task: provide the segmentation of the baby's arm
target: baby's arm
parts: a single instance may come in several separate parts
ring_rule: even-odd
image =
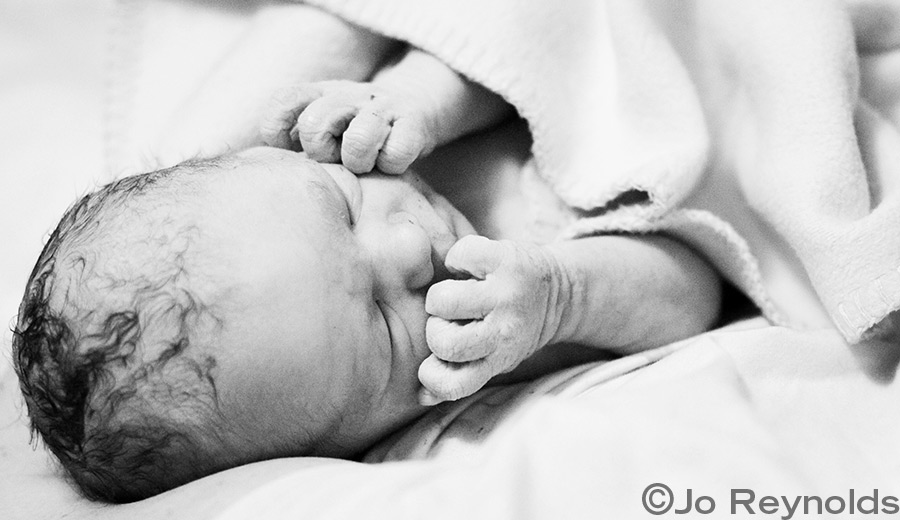
[[[382,69],[370,82],[344,81],[330,81],[306,84],[285,90],[273,104],[261,132],[268,145],[289,148],[297,142],[310,158],[323,162],[341,162],[355,173],[366,173],[376,167],[386,173],[403,173],[415,159],[459,137],[496,124],[513,111],[511,107],[495,94],[461,76],[430,54],[411,47],[394,65]]]
[[[464,280],[446,280],[431,287],[426,298],[426,310],[430,315],[425,332],[432,355],[420,366],[419,377],[425,389],[420,399],[426,404],[467,396],[482,387],[491,377],[511,370],[543,346],[561,343],[576,343],[626,354],[666,344],[707,330],[717,319],[721,287],[718,275],[701,257],[677,241],[661,236],[619,236],[605,235],[538,246],[474,236],[462,238],[448,253],[446,263],[450,271],[470,277]]]

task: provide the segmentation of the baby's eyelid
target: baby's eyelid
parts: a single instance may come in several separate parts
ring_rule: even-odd
[[[351,225],[355,225],[358,221],[361,210],[362,204],[362,195],[361,190],[355,192],[355,196],[347,196],[348,210],[349,212]]]
[[[340,197],[344,202],[344,211],[341,212],[341,216],[346,218],[348,225],[352,228],[356,223],[358,215],[356,211],[354,211],[354,204],[349,195],[342,189]]]
[[[351,201],[347,200],[346,208],[347,216],[347,221],[351,228],[356,224],[357,217],[354,213]]]

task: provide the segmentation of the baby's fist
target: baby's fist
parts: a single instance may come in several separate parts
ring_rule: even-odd
[[[560,265],[551,254],[539,246],[508,241],[495,241],[479,236],[465,236],[448,251],[445,263],[450,272],[469,278],[439,282],[430,288],[426,297],[426,310],[430,315],[426,325],[426,340],[432,353],[419,367],[419,378],[425,388],[419,399],[425,404],[458,399],[474,393],[494,376],[511,370],[541,347],[550,342],[559,327],[561,286],[564,280]]]

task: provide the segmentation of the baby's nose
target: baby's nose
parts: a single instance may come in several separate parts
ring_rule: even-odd
[[[385,241],[381,246],[382,256],[379,267],[381,272],[381,278],[387,288],[419,289],[428,286],[434,277],[435,273],[432,257],[432,249],[431,240],[414,215],[404,212],[399,212],[389,218],[390,229]]]

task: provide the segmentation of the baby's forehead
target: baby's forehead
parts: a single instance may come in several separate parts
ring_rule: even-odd
[[[81,291],[102,292],[107,285],[125,286],[142,281],[173,280],[186,276],[213,278],[216,271],[215,260],[227,248],[240,249],[248,230],[237,227],[255,217],[266,226],[282,231],[286,229],[282,212],[269,204],[268,194],[286,195],[288,204],[279,204],[295,222],[301,216],[301,228],[309,228],[321,213],[318,202],[326,190],[315,163],[305,160],[291,161],[289,168],[271,169],[265,158],[225,156],[121,180],[91,195],[71,212],[66,237],[61,241],[56,264],[57,276],[79,283]],[[313,202],[300,212],[293,213],[293,209],[307,201]]]

